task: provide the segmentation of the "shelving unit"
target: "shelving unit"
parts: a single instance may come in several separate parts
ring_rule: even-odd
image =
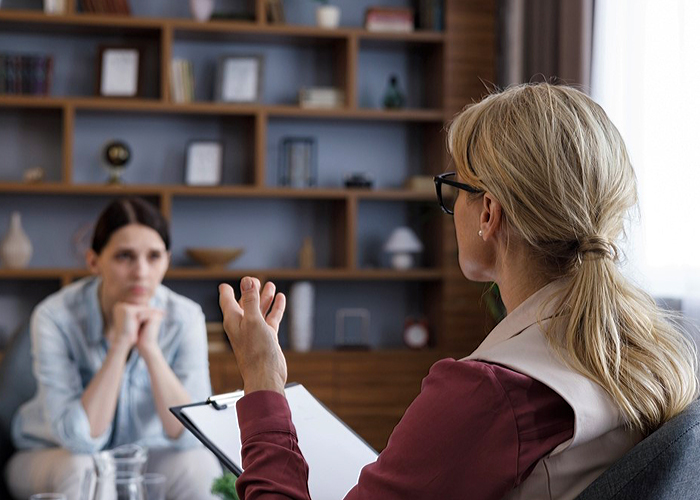
[[[318,283],[316,329],[321,350],[307,354],[289,353],[290,377],[315,387],[313,378],[332,368],[338,394],[377,381],[344,381],[354,366],[382,365],[389,357],[394,365],[411,365],[412,375],[396,379],[380,370],[387,383],[408,384],[394,410],[382,409],[378,398],[373,409],[391,416],[366,434],[379,449],[400,413],[416,393],[430,363],[447,354],[464,355],[483,337],[488,320],[479,299],[483,288],[465,282],[458,271],[452,221],[438,212],[434,194],[403,189],[403,183],[411,174],[435,175],[447,167],[443,125],[465,104],[485,93],[481,81],[493,81],[495,0],[445,0],[446,32],[380,33],[364,31],[359,15],[348,25],[329,31],[312,26],[267,24],[263,0],[251,2],[251,21],[213,21],[202,23],[183,18],[181,8],[164,0],[133,4],[133,17],[79,13],[78,0],[68,0],[67,14],[50,16],[38,11],[0,9],[0,52],[57,54],[54,91],[49,97],[0,95],[0,175],[0,235],[11,210],[18,209],[36,250],[30,269],[0,269],[0,311],[25,315],[45,290],[57,289],[88,274],[74,254],[73,236],[108,200],[121,195],[140,195],[157,204],[173,226],[173,264],[166,276],[166,284],[202,303],[209,322],[218,320],[214,286],[220,281],[236,281],[246,274],[276,281],[283,292],[298,279]],[[145,47],[148,80],[143,98],[134,99],[96,98],[93,92],[97,45],[133,41]],[[220,55],[229,53],[265,54],[264,84],[260,103],[234,104],[212,102],[213,66]],[[319,138],[319,186],[302,190],[276,185],[277,151],[280,138],[293,134]],[[225,141],[223,183],[215,187],[184,186],[184,142],[202,137]],[[374,352],[341,353],[332,350],[333,310],[347,305],[372,309]],[[420,267],[407,271],[388,270],[380,245],[395,225],[412,225],[427,246]],[[118,137],[127,141],[141,161],[128,167],[124,186],[108,186],[96,160],[104,140]],[[242,259],[226,270],[195,268],[183,255],[186,246],[246,246]],[[173,57],[193,59],[197,88],[194,103],[176,103],[171,100],[168,76]],[[293,102],[299,85],[332,85],[344,89],[346,105],[333,109],[303,109]],[[426,316],[432,333],[431,349],[418,354],[402,348],[401,331],[406,316]],[[398,72],[408,93],[408,108],[390,111],[377,108],[388,72]],[[215,390],[231,390],[237,385],[231,355],[212,354],[210,361]],[[296,269],[296,251],[307,234],[315,240],[318,269]],[[352,190],[342,187],[342,174],[364,169],[376,178],[376,190]],[[364,402],[357,407],[326,398],[321,386],[319,396],[341,415],[361,424],[371,410]],[[23,170],[38,164],[46,168],[46,181],[38,185],[21,182]],[[352,15],[372,2],[336,2]],[[281,341],[286,345],[286,325],[282,326]],[[0,334],[14,325],[0,323]]]

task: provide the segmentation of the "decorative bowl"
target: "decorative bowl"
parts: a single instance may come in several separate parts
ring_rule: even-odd
[[[241,248],[187,248],[186,253],[191,259],[206,267],[223,268],[241,255],[245,251]]]

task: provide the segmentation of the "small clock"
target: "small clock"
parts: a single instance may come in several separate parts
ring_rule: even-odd
[[[421,349],[427,347],[429,340],[429,332],[426,321],[406,320],[403,335],[404,341],[407,346],[413,349]]]

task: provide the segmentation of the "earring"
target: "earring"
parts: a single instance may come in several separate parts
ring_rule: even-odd
[[[483,231],[481,230],[478,231],[478,236],[481,237],[483,237]]]

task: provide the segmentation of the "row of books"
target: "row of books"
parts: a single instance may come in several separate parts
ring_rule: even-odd
[[[444,31],[444,0],[416,0],[416,9],[417,15],[416,26],[420,29],[438,31]]]
[[[335,108],[344,106],[345,102],[345,94],[343,90],[331,87],[310,87],[300,89],[299,94],[299,103],[302,108]]]
[[[193,68],[191,61],[177,58],[172,60],[171,69],[170,87],[173,101],[179,103],[194,102],[195,87]]]
[[[373,7],[367,9],[365,13],[365,28],[370,31],[397,32],[410,32],[414,30],[414,11],[410,8],[393,8]]]
[[[53,64],[53,58],[49,56],[15,55],[10,54],[0,54],[0,94],[50,95]]]
[[[83,12],[92,13],[104,13],[111,14],[130,15],[131,12],[128,0],[81,0],[81,8]]]

